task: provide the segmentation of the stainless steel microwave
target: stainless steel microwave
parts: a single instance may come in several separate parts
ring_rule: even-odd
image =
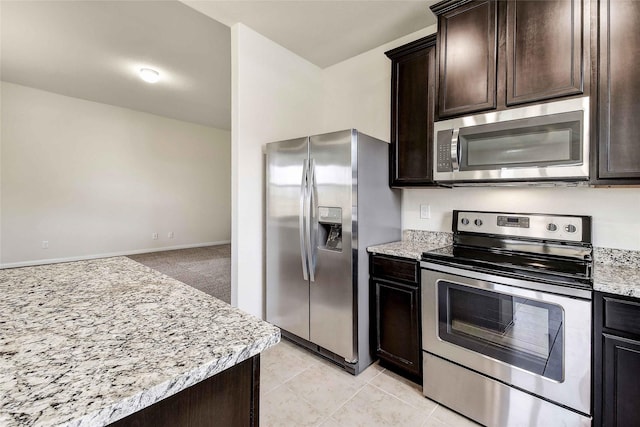
[[[582,97],[512,109],[451,119],[434,123],[434,181],[441,183],[459,184],[519,182],[568,182],[585,181],[589,179],[589,97]]]

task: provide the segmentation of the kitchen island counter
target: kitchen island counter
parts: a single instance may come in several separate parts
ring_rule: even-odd
[[[280,340],[280,329],[223,302],[125,257],[117,257],[68,263],[0,270],[0,426],[40,425],[93,426],[106,425],[150,406],[257,355]]]

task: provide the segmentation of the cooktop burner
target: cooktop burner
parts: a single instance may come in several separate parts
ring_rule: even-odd
[[[581,216],[464,211],[453,211],[454,245],[423,253],[423,260],[453,265],[460,267],[523,278],[535,278],[540,280],[580,287],[592,287],[592,268],[591,217]]]

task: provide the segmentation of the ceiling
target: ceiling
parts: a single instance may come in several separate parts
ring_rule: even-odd
[[[435,23],[435,19],[427,7],[436,1],[373,0],[348,1],[344,0],[232,1],[22,1],[0,0],[1,80],[74,97],[123,107],[227,130],[231,128],[231,55],[230,26],[240,22],[322,68],[332,65]],[[138,69],[145,66],[157,69],[161,74],[161,81],[153,85],[142,82],[137,75]]]
[[[325,68],[396,39],[436,23],[436,19],[428,8],[437,1],[413,0],[360,0],[354,1],[340,0],[250,1],[245,0],[227,1],[213,1],[181,0],[186,4],[217,20],[230,26],[240,22],[320,67]]]
[[[223,129],[230,129],[231,81],[230,58],[230,29],[178,1],[2,1],[1,5],[1,71],[2,80],[79,98],[133,109]],[[142,82],[136,72],[144,65],[159,70],[162,81],[152,85]]]

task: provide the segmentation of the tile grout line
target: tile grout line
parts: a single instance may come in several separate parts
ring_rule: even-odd
[[[315,365],[307,366],[302,370],[296,374],[286,379],[278,384],[274,387],[272,388],[263,395],[267,396],[266,395],[271,393],[278,388],[283,385],[286,385],[286,383],[292,380],[298,376],[314,366],[316,365],[314,364]],[[297,358],[297,359],[302,362],[306,362],[302,359],[295,355],[291,355]]]
[[[347,399],[328,415],[329,418],[345,405],[353,399],[365,386],[369,384],[368,382],[364,382],[363,384],[358,387],[352,395],[347,398]]]
[[[368,380],[363,383],[358,389],[337,408],[329,414],[327,418],[331,418],[332,420],[338,422],[332,416],[336,413],[351,401],[352,401],[355,396],[363,390],[366,385],[371,385],[370,382],[381,374],[386,369],[382,368],[378,373]],[[374,364],[370,365],[371,366]]]
[[[404,403],[419,411],[423,411],[425,409],[417,406],[411,403],[392,393],[385,390],[380,387],[374,384],[370,384],[374,387],[378,389],[384,393],[394,397]],[[439,405],[439,403],[435,402],[434,408],[429,411],[421,425],[422,426],[426,425],[426,424],[432,416]],[[433,418],[443,424],[448,426],[448,424],[437,418]],[[432,401],[424,396],[423,397],[427,400]]]
[[[433,417],[433,413],[434,414],[436,410],[440,405],[439,403],[435,402],[436,403],[435,407],[431,410],[429,414],[425,419],[422,425],[423,426],[425,426],[429,421],[432,418],[441,423],[441,424],[448,425],[448,424],[436,417]]]
[[[421,408],[403,399],[395,394],[384,389],[374,384],[371,384],[372,386],[389,395],[393,397],[394,397],[402,402],[407,404],[413,408],[419,410],[424,410],[424,408]],[[426,417],[429,418],[435,411],[435,409],[440,405],[436,402],[432,401],[435,405],[435,407],[429,411],[429,415]],[[431,400],[423,396],[424,399],[427,400],[431,401]]]

